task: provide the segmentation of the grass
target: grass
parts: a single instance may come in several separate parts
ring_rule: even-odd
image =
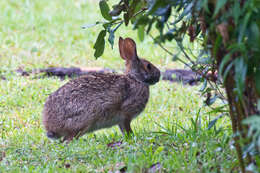
[[[68,144],[50,140],[46,137],[41,120],[43,105],[48,95],[57,89],[69,79],[62,81],[57,78],[47,78],[21,77],[14,71],[18,68],[30,69],[55,66],[98,67],[105,67],[114,69],[121,72],[125,64],[119,57],[117,44],[113,50],[107,43],[104,55],[96,61],[93,57],[93,45],[101,26],[82,31],[81,26],[87,23],[93,23],[97,20],[102,20],[98,7],[98,1],[90,0],[46,1],[34,0],[11,0],[9,1],[0,1],[0,76],[7,80],[0,80],[0,172],[114,172],[126,166],[128,172],[145,172],[154,164],[160,162],[163,172],[230,172],[233,168],[237,168],[237,163],[235,151],[231,146],[231,127],[229,118],[225,117],[219,120],[214,128],[207,130],[209,122],[217,115],[207,113],[210,109],[203,106],[203,101],[198,90],[201,86],[189,87],[163,81],[152,87],[150,100],[144,112],[131,123],[135,134],[132,138],[124,138],[120,133],[118,127],[100,130],[86,135]],[[151,61],[161,69],[169,67],[182,67],[182,65],[172,61],[170,57],[157,46],[152,44],[152,40],[148,38],[142,43],[137,38],[135,33],[128,28],[121,27],[116,34],[116,38],[120,36],[134,38],[137,43],[139,55]],[[107,145],[108,143],[122,141],[119,147],[112,148]],[[175,44],[167,45],[174,50]]]

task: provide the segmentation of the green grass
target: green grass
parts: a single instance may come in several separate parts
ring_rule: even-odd
[[[11,0],[9,1],[0,1],[0,76],[4,76],[7,80],[0,80],[0,172],[102,172],[115,171],[125,166],[128,172],[144,172],[153,164],[159,162],[162,166],[162,172],[230,172],[233,168],[237,169],[237,163],[235,151],[231,146],[231,125],[228,117],[221,118],[213,129],[207,130],[208,122],[218,115],[207,113],[210,109],[203,106],[203,101],[198,90],[201,86],[189,87],[162,81],[151,88],[151,96],[148,104],[144,112],[131,123],[135,134],[132,138],[124,138],[117,127],[101,130],[88,134],[68,144],[50,140],[46,137],[41,120],[43,105],[48,95],[57,89],[69,79],[62,81],[56,78],[47,78],[21,77],[14,71],[19,67],[29,70],[36,68],[41,68],[54,66],[99,67],[107,67],[122,72],[125,63],[119,58],[117,43],[113,51],[107,42],[104,55],[96,61],[93,55],[93,46],[99,30],[101,30],[100,26],[82,31],[81,26],[102,19],[98,9],[98,1],[90,0],[69,0],[65,1],[59,0],[49,1],[33,0]],[[139,55],[151,61],[161,69],[169,67],[184,67],[176,62],[171,62],[171,58],[157,46],[152,44],[152,40],[148,37],[143,43],[138,40],[135,32],[122,26],[116,34],[116,39],[120,36],[134,38],[137,43]],[[122,145],[117,148],[109,148],[108,143],[122,141]],[[175,44],[167,45],[174,50]]]

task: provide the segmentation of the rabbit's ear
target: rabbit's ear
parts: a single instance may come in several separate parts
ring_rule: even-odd
[[[136,49],[136,45],[134,41],[130,38],[122,39],[120,36],[119,41],[119,49],[121,57],[126,60],[132,60],[136,58],[138,58],[137,55]]]
[[[119,40],[119,49],[121,58],[125,59],[126,61],[126,57],[124,51],[124,41],[122,37],[120,37]]]
[[[132,60],[138,58],[136,49],[136,45],[134,41],[135,40],[133,40],[130,38],[126,38],[124,41],[124,53],[126,57],[127,60]]]

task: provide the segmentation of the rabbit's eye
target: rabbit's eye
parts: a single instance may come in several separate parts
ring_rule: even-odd
[[[147,64],[147,69],[150,70],[151,70],[151,64]]]

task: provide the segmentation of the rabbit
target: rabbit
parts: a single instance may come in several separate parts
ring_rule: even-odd
[[[132,130],[130,126],[131,121],[143,111],[149,99],[149,86],[158,82],[160,78],[160,71],[152,64],[147,60],[139,58],[137,54],[135,42],[130,38],[124,38],[119,37],[119,49],[121,58],[125,60],[126,69],[124,74],[106,73],[107,74],[94,73],[71,80],[49,96],[46,101],[43,111],[43,124],[47,132],[47,137],[55,139],[62,138],[63,136],[63,141],[70,141],[74,138],[79,139],[77,138],[85,134],[99,129],[111,127],[118,124],[123,135],[132,133]]]

